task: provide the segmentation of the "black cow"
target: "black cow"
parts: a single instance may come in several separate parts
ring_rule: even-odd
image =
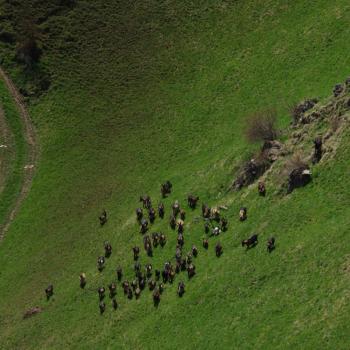
[[[322,139],[321,137],[317,137],[314,141],[314,152],[312,160],[312,163],[315,164],[317,163],[321,160],[323,151],[322,150]]]
[[[53,286],[51,283],[45,290],[45,293],[48,301],[53,295]]]
[[[193,256],[196,257],[197,257],[198,253],[198,250],[196,246],[194,245],[192,245],[192,247],[191,251]]]
[[[268,239],[267,244],[267,250],[270,254],[275,248],[275,239],[276,238],[272,237]]]
[[[159,203],[158,208],[158,213],[159,217],[163,219],[164,217],[164,205],[163,203]]]
[[[215,252],[217,257],[220,257],[222,255],[223,251],[222,245],[218,242],[215,247]]]
[[[166,238],[165,234],[161,233],[160,236],[159,240],[161,247],[164,247],[166,243]]]
[[[140,223],[140,233],[144,234],[145,233],[147,232],[148,228],[148,221],[144,218],[143,218]]]
[[[110,285],[109,283],[108,289],[109,287],[110,297],[112,298],[114,297],[116,293],[116,289],[117,287],[115,283],[113,281]]]
[[[135,262],[137,259],[138,261],[140,250],[140,248],[138,246],[135,246],[132,248],[133,252]]]
[[[182,220],[178,220],[177,223],[178,229],[178,233],[182,234],[184,230],[184,221]]]
[[[143,208],[150,209],[151,207],[151,200],[150,196],[146,195],[142,195],[144,196],[140,196],[140,202],[144,203],[143,204]]]
[[[137,287],[134,292],[136,300],[137,298],[138,300],[141,294],[141,289],[138,287]]]
[[[180,208],[179,201],[177,200],[173,203],[172,208],[172,213],[174,217],[176,217],[180,211]]]
[[[177,242],[179,246],[183,246],[184,244],[184,237],[182,233],[180,233],[179,235],[178,233]]]
[[[195,209],[197,202],[199,199],[199,197],[197,196],[195,196],[191,194],[192,195],[188,195],[187,202],[188,200],[188,206],[193,209]]]
[[[157,247],[159,243],[160,239],[160,237],[159,233],[155,232],[156,233],[152,233],[152,241],[153,247]]]
[[[208,249],[209,243],[208,239],[203,239],[203,243],[202,241],[203,245],[203,247],[206,249]]]
[[[301,166],[301,167],[293,169],[289,175],[288,185],[287,194],[291,193],[295,188],[302,187],[308,184],[311,180],[311,172],[307,166]]]
[[[106,306],[104,302],[102,300],[99,304],[100,314],[103,314],[105,310]]]
[[[172,189],[172,185],[170,181],[166,181],[165,183],[161,185],[161,194],[164,199],[168,194],[170,194]]]
[[[107,221],[107,214],[106,210],[103,210],[101,215],[99,217],[100,225],[103,226]]]
[[[112,252],[112,248],[111,244],[107,241],[105,241],[104,244],[105,256],[106,258],[110,257]]]
[[[122,281],[121,280],[123,276],[122,268],[120,267],[118,267],[116,271],[117,273],[117,277],[118,281]]]
[[[155,209],[151,207],[152,208],[150,208],[148,213],[150,222],[153,223],[155,221],[156,213]]]
[[[182,297],[185,292],[185,286],[184,282],[180,281],[182,282],[179,282],[177,292],[180,298],[181,297]]]
[[[140,222],[143,216],[143,213],[142,208],[137,208],[136,211],[136,215],[137,221],[138,221]]]
[[[104,299],[105,295],[105,288],[103,287],[99,287],[98,290],[99,299],[102,300]]]
[[[171,215],[169,220],[169,224],[171,228],[172,229],[174,230],[176,226],[176,219],[174,215]]]
[[[195,274],[196,273],[195,270],[196,269],[194,264],[190,263],[187,268],[188,276],[189,279],[191,279]]]
[[[150,291],[154,290],[156,286],[156,282],[152,280],[151,279],[148,283],[149,289]]]
[[[144,248],[146,251],[148,256],[152,256],[153,254],[152,245],[151,240],[147,234],[144,238]]]
[[[98,256],[97,264],[98,270],[101,272],[104,268],[105,261],[105,257],[104,256],[100,256],[99,258]]]
[[[151,277],[152,273],[152,264],[149,263],[145,265],[146,276],[147,278]]]
[[[254,247],[258,242],[258,236],[259,235],[255,234],[250,237],[251,238],[246,239],[241,242],[243,248],[244,245],[245,247],[246,245],[247,249]]]
[[[154,306],[157,307],[159,305],[160,301],[160,292],[158,288],[155,288],[153,292],[153,298]]]
[[[205,218],[210,218],[211,210],[211,208],[207,205],[206,204],[202,204],[202,216]]]

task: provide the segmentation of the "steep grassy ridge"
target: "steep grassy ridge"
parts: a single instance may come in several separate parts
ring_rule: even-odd
[[[328,97],[334,84],[349,75],[349,5],[347,1],[255,1],[204,1],[199,4],[179,1],[145,1],[139,2],[77,1],[75,7],[42,23],[44,49],[40,65],[50,72],[52,83],[48,92],[30,104],[30,112],[38,129],[41,145],[41,159],[30,195],[0,248],[0,302],[1,344],[3,348],[161,348],[189,347],[210,348],[348,348],[348,276],[349,249],[345,243],[349,221],[348,200],[349,145],[345,137],[335,161],[319,165],[312,185],[285,198],[271,194],[262,200],[252,192],[224,194],[232,178],[232,170],[256,148],[246,144],[242,136],[245,115],[267,107],[276,107],[280,114],[280,127],[288,126],[287,104],[309,96]],[[121,263],[128,279],[132,277],[131,247],[142,241],[133,214],[140,194],[147,191],[157,203],[160,183],[167,179],[174,183],[174,192],[165,202],[168,216],[170,204],[176,197],[184,203],[186,194],[193,191],[210,204],[231,202],[227,215],[230,221],[229,231],[220,238],[224,248],[224,255],[218,260],[213,251],[215,240],[211,241],[208,253],[201,250],[195,262],[198,272],[194,280],[186,283],[186,294],[181,300],[176,297],[176,286],[167,286],[158,309],[153,308],[150,292],[144,292],[139,301],[128,301],[118,288],[119,311],[113,312],[109,305],[103,317],[98,314],[97,287],[115,278],[115,267]],[[260,230],[263,239],[271,234],[277,237],[277,250],[268,256],[262,243],[247,253],[240,246],[240,241],[253,231]],[[164,230],[169,241],[163,250],[157,249],[151,263],[158,268],[175,253],[175,234],[158,218],[153,230]],[[186,250],[194,243],[199,246],[203,233],[202,224],[193,220],[199,213],[188,213],[186,232]],[[102,275],[96,271],[96,259],[102,252],[105,238],[111,242],[114,251]],[[22,320],[23,311],[34,305],[41,305],[45,311],[29,320]],[[249,220],[243,224],[237,223],[236,214],[241,203],[249,206]],[[5,62],[19,83],[24,82],[18,69],[10,65],[11,47],[7,47]],[[103,207],[110,213],[110,221],[101,230],[97,218]],[[44,300],[43,290],[51,281],[55,286],[55,295],[51,301]],[[81,271],[87,272],[88,284],[84,292],[78,288],[78,276]],[[142,264],[150,261],[142,254]]]

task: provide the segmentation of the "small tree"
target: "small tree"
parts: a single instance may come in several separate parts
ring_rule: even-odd
[[[277,117],[277,112],[273,109],[267,110],[255,113],[248,117],[247,122],[247,126],[245,132],[246,137],[248,141],[254,143],[260,141],[271,141],[275,140],[278,136],[278,131],[276,127]]]
[[[39,33],[38,28],[35,22],[35,18],[27,14],[27,17],[22,18],[20,23],[19,23],[17,32],[16,59],[20,62],[25,63],[26,67],[30,67],[39,61],[42,51],[39,45]]]
[[[37,41],[33,36],[32,36],[25,38],[21,38],[17,45],[17,49],[16,56],[19,61],[22,62],[28,67],[32,66],[34,62],[35,63],[38,62],[41,55],[41,50],[38,46]]]

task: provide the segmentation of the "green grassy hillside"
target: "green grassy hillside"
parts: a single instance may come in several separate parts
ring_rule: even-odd
[[[344,0],[289,1],[285,0],[203,1],[196,3],[185,1],[78,1],[43,20],[38,19],[54,1],[43,4],[33,0],[27,5],[2,1],[2,15],[11,31],[20,31],[21,12],[30,13],[39,28],[42,54],[34,70],[50,76],[51,84],[47,91],[29,98],[29,111],[38,131],[41,155],[31,191],[0,247],[0,349],[69,348],[73,349],[126,348],[266,348],[349,349],[349,220],[349,131],[345,131],[335,157],[316,166],[312,184],[285,197],[275,193],[278,183],[270,181],[267,198],[260,198],[250,189],[237,193],[226,193],[237,168],[261,145],[248,145],[243,136],[246,115],[270,107],[277,108],[281,130],[289,126],[288,106],[295,101],[315,96],[323,100],[330,95],[334,85],[349,75],[350,4]],[[229,230],[219,237],[225,252],[218,260],[213,251],[216,239],[211,239],[208,252],[201,249],[196,260],[197,274],[190,282],[183,273],[172,286],[167,285],[158,308],[153,307],[151,292],[145,291],[138,301],[125,298],[119,285],[117,295],[120,308],[114,312],[107,297],[107,312],[99,316],[97,288],[114,280],[116,266],[122,265],[129,280],[133,277],[132,245],[143,245],[134,213],[140,194],[149,193],[156,204],[160,199],[159,186],[168,178],[174,185],[173,193],[165,200],[166,214],[164,221],[158,219],[150,231],[163,230],[169,239],[164,249],[157,248],[151,260],[142,252],[141,261],[159,267],[174,255],[176,235],[167,225],[170,205],[177,198],[184,206],[187,193],[193,192],[210,205],[228,204]],[[14,61],[15,43],[1,43],[3,64],[23,91],[35,90],[32,74]],[[193,243],[200,247],[203,234],[202,223],[194,220],[201,212],[187,210],[185,237],[186,252]],[[113,253],[102,274],[96,270],[96,258],[103,253],[103,242],[107,238],[113,245]],[[254,231],[259,231],[262,240],[255,249],[246,252],[239,243]],[[42,306],[43,312],[26,321],[22,319],[24,311],[33,306]],[[244,224],[237,221],[237,211],[242,204],[249,207],[249,218]],[[267,255],[264,241],[269,235],[276,235],[276,251]],[[98,216],[105,207],[111,218],[103,228],[99,227]],[[176,285],[182,278],[187,285],[183,299],[176,297]],[[55,296],[47,302],[43,291],[50,282],[55,285]],[[89,281],[85,290],[79,288],[78,276],[84,270]]]

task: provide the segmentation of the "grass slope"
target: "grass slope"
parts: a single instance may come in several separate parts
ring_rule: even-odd
[[[225,194],[234,169],[255,148],[246,144],[241,136],[245,115],[273,105],[279,111],[281,128],[287,126],[287,105],[309,96],[328,97],[333,84],[349,75],[349,4],[346,0],[326,1],[203,1],[199,4],[182,1],[98,2],[78,1],[71,11],[51,18],[43,24],[45,50],[40,64],[51,72],[52,82],[49,92],[31,104],[30,111],[38,130],[41,143],[41,159],[31,192],[0,248],[0,345],[6,349],[67,348],[191,348],[348,348],[349,249],[345,243],[349,225],[349,210],[344,204],[348,200],[349,144],[345,137],[335,161],[318,166],[319,172],[311,185],[283,199],[270,195],[262,199],[253,194]],[[137,302],[126,300],[118,289],[119,310],[113,313],[109,305],[103,317],[98,316],[97,287],[114,279],[116,266],[122,264],[129,279],[132,275],[131,247],[142,242],[133,216],[139,195],[147,191],[155,200],[159,198],[159,184],[166,179],[174,182],[174,192],[165,202],[168,216],[170,203],[177,198],[184,202],[186,194],[193,191],[210,204],[232,202],[227,215],[230,220],[229,231],[221,237],[225,252],[219,260],[214,256],[212,239],[208,253],[201,250],[196,262],[198,275],[186,285],[187,292],[181,301],[176,296],[176,286],[167,287],[158,310],[153,307],[150,292],[145,292]],[[257,229],[265,237],[274,234],[278,240],[277,251],[267,256],[263,244],[246,253],[238,242]],[[156,251],[152,264],[159,267],[174,253],[175,237],[164,222],[157,220],[153,230],[164,230],[169,239],[165,249]],[[188,215],[186,231],[186,250],[193,243],[200,245],[203,227],[193,221],[199,210]],[[105,238],[112,242],[113,252],[102,275],[96,271],[96,257],[102,253]],[[34,305],[41,305],[45,312],[29,320],[22,321],[23,311]],[[242,225],[236,221],[237,210],[241,204],[249,205],[249,220]],[[100,230],[97,217],[103,207],[111,214],[108,224]],[[51,281],[55,286],[55,297],[49,302],[44,301],[43,290]],[[82,270],[88,274],[88,288],[82,292],[78,286],[78,275]],[[6,47],[6,63],[10,63],[11,47]],[[13,68],[14,77],[21,81],[18,71]],[[150,261],[142,254],[142,264]]]

